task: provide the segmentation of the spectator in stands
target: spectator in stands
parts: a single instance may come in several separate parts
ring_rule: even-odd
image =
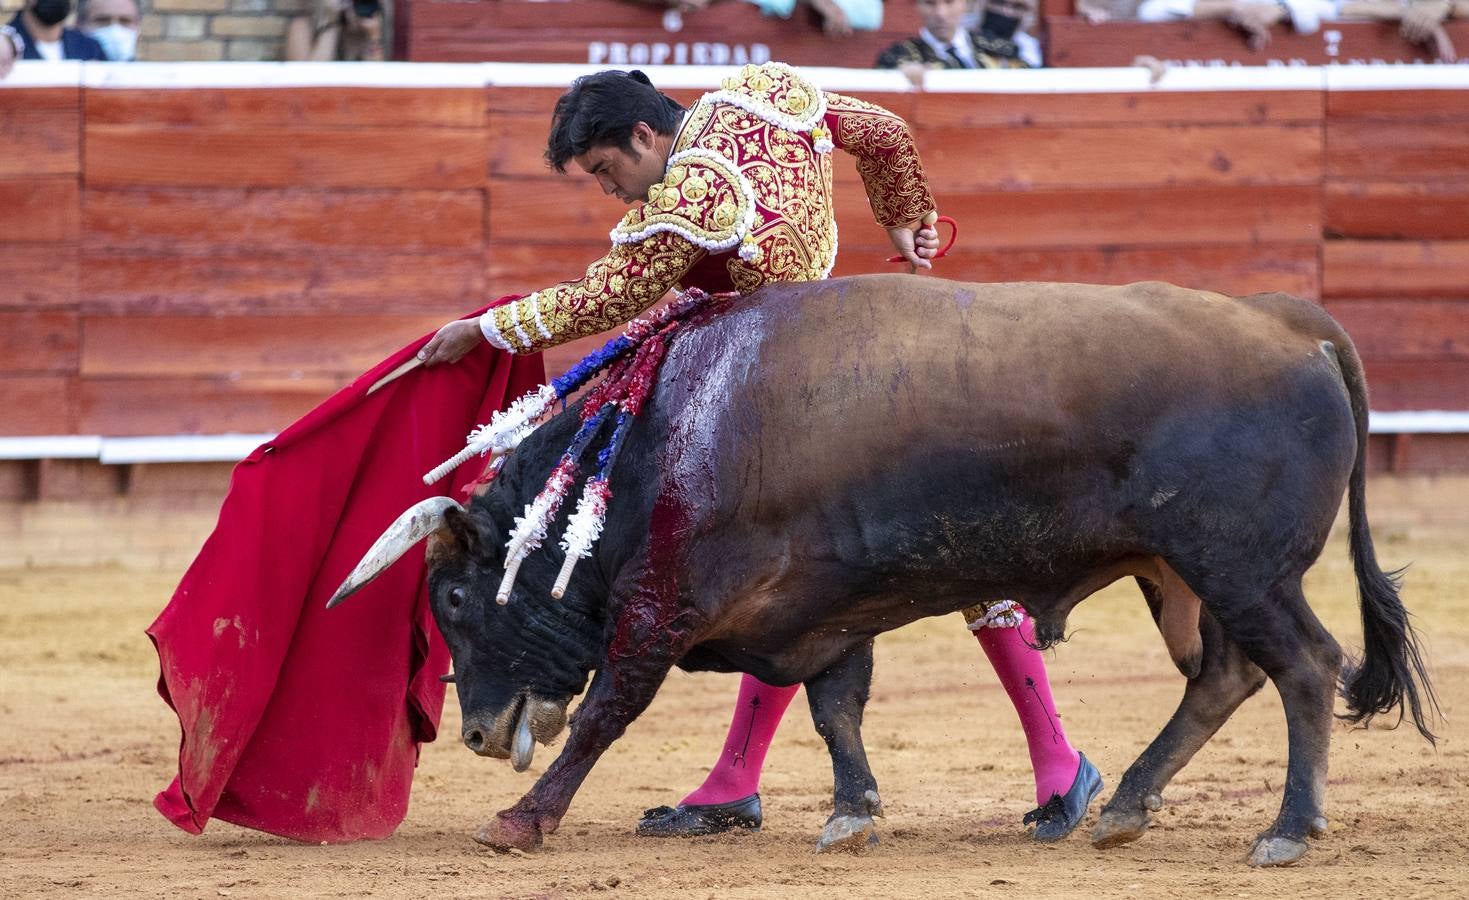
[[[1138,18],[1143,21],[1163,21],[1183,19],[1222,19],[1243,32],[1250,47],[1258,51],[1270,42],[1270,27],[1288,21],[1302,34],[1314,33],[1323,21],[1339,19],[1368,19],[1401,23],[1401,35],[1411,43],[1427,44],[1435,49],[1440,61],[1456,62],[1454,48],[1442,26],[1451,16],[1469,16],[1469,3],[1464,0],[1324,0],[1172,0],[1145,0],[1138,8]]]
[[[1362,19],[1399,23],[1401,36],[1410,43],[1426,45],[1434,50],[1439,62],[1453,63],[1458,61],[1458,55],[1443,25],[1450,19],[1469,19],[1469,0],[1345,0],[1338,11],[1341,19]]]
[[[824,30],[829,36],[842,37],[848,36],[857,30],[877,30],[882,26],[882,0],[800,0],[815,10],[822,20]],[[766,14],[788,19],[792,14],[799,0],[744,0],[757,6]]]
[[[824,32],[832,36],[847,36],[858,30],[878,30],[882,23],[882,0],[742,0],[757,7],[767,15],[790,18],[799,2],[808,5],[822,18]],[[663,7],[687,14],[706,8],[722,0],[631,0],[644,5]]]
[[[15,59],[59,61],[65,60],[105,61],[107,57],[101,45],[93,38],[64,24],[72,12],[72,0],[26,0],[25,5],[8,24],[0,28],[0,76],[7,74]]]
[[[128,62],[136,60],[136,51],[141,25],[141,11],[137,0],[79,0],[77,18],[80,29],[93,38],[101,45],[108,59],[114,62]]]
[[[385,58],[384,35],[384,8],[381,0],[314,0],[312,17],[298,16],[289,23],[286,38],[285,57],[287,61],[380,61]]]
[[[1036,0],[985,0],[977,27],[965,27],[966,19],[972,19],[975,12],[972,0],[915,0],[923,25],[918,36],[894,44],[880,54],[875,64],[879,68],[898,68],[921,88],[924,74],[928,69],[966,69],[1025,68],[1040,65],[1037,44],[1020,30],[1021,24],[1036,11]],[[1034,45],[1036,55],[1032,64],[1021,46],[1022,36]]]
[[[1289,21],[1302,34],[1315,33],[1322,20],[1335,18],[1335,3],[1330,0],[1222,0],[1146,0],[1138,7],[1137,16],[1140,21],[1154,22],[1189,19],[1217,19],[1225,21],[1240,31],[1251,49],[1260,50],[1270,42],[1270,28],[1276,24]]]

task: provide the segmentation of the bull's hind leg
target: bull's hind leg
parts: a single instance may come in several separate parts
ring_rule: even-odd
[[[1328,823],[1324,814],[1330,740],[1336,686],[1340,678],[1342,659],[1341,648],[1307,605],[1298,576],[1278,585],[1271,593],[1266,609],[1275,615],[1260,615],[1260,610],[1241,610],[1239,619],[1225,624],[1231,632],[1248,622],[1249,637],[1240,641],[1246,652],[1270,676],[1281,696],[1288,729],[1289,760],[1281,810],[1272,826],[1258,836],[1247,859],[1251,865],[1287,865],[1299,859],[1307,851],[1306,838],[1324,835]]]
[[[1197,619],[1202,645],[1197,674],[1187,682],[1180,704],[1161,732],[1125,773],[1116,792],[1105,806],[1090,838],[1097,848],[1117,846],[1140,838],[1150,823],[1149,812],[1161,809],[1163,789],[1245,700],[1265,684],[1266,674],[1246,658],[1240,647],[1225,638],[1219,625],[1207,612]],[[1139,580],[1155,619],[1160,617],[1163,597],[1156,585]]]
[[[877,786],[866,757],[860,731],[870,686],[873,661],[873,644],[869,641],[850,651],[831,667],[804,683],[815,727],[827,744],[832,760],[834,776],[834,811],[825,826],[817,845],[818,851],[833,850],[859,851],[877,839],[873,817],[882,815]]]
[[[1342,656],[1339,646],[1310,609],[1301,589],[1299,572],[1278,580],[1262,597],[1199,590],[1207,607],[1217,617],[1224,632],[1274,683],[1282,699],[1287,724],[1289,755],[1282,806],[1275,822],[1256,839],[1247,859],[1252,866],[1286,865],[1296,861],[1307,852],[1306,838],[1324,833],[1327,824],[1323,811],[1335,687],[1339,679]]]

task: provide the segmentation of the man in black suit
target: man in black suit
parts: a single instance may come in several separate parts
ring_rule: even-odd
[[[6,26],[0,26],[0,78],[7,72],[15,59],[60,61],[65,60],[104,61],[108,58],[97,40],[75,29],[65,27],[64,23],[72,12],[72,0],[28,0],[22,10]]]
[[[1030,64],[1023,58],[1022,47],[1016,38],[1025,38],[1019,31],[1023,20],[1034,12],[1037,0],[983,0],[983,13],[977,28],[965,28],[965,20],[971,14],[972,0],[915,0],[924,25],[918,36],[892,45],[880,54],[875,64],[879,68],[898,68],[920,84],[923,71],[930,69],[1028,68]]]

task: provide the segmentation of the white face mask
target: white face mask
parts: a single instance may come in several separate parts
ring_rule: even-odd
[[[91,36],[99,42],[110,61],[125,62],[134,61],[139,32],[120,24],[112,24],[89,32]]]

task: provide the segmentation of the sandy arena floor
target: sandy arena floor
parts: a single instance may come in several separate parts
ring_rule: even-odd
[[[531,772],[516,776],[505,762],[478,759],[451,738],[425,748],[410,816],[392,840],[345,846],[303,846],[216,822],[199,838],[169,826],[149,804],[176,765],[177,723],[153,691],[158,666],[142,630],[169,596],[177,576],[110,570],[0,572],[0,897],[57,895],[554,897],[612,892],[676,897],[902,896],[1463,896],[1469,889],[1469,841],[1459,827],[1469,804],[1469,750],[1457,723],[1443,724],[1437,751],[1408,729],[1339,730],[1334,737],[1329,799],[1330,831],[1296,869],[1254,872],[1241,863],[1250,840],[1275,815],[1284,773],[1285,725],[1272,687],[1250,701],[1174,782],[1153,830],[1133,846],[1094,851],[1081,830],[1059,846],[1035,846],[1019,826],[1031,799],[1028,761],[1013,713],[958,616],[922,623],[879,639],[876,678],[864,734],[887,810],[881,846],[861,857],[813,855],[812,844],[830,808],[829,761],[799,698],[776,740],[765,780],[766,824],[762,834],[663,843],[633,836],[632,826],[642,809],[677,799],[698,781],[720,742],[737,681],[731,676],[674,674],[650,710],[592,773],[558,833],[536,855],[495,855],[467,837],[491,813],[512,803],[553,756],[542,747]],[[1090,600],[1073,617],[1074,638],[1051,658],[1051,673],[1071,738],[1099,765],[1108,783],[1104,797],[1171,712],[1183,686],[1130,582]],[[1385,566],[1413,562],[1405,597],[1424,634],[1446,714],[1469,707],[1469,532],[1378,528],[1378,547]],[[1333,541],[1307,584],[1316,609],[1345,646],[1359,644],[1355,595],[1344,543]],[[442,734],[458,734],[457,706],[452,698]]]

